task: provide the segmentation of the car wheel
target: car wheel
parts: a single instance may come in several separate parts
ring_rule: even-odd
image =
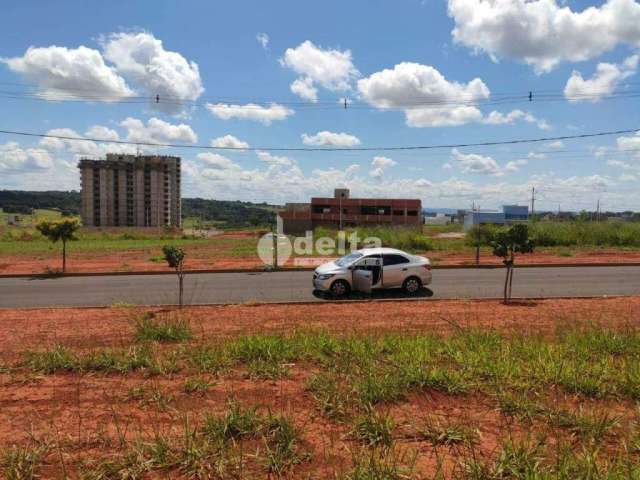
[[[342,280],[337,280],[332,283],[330,290],[332,297],[342,297],[348,294],[350,290],[350,286],[346,281]]]
[[[420,289],[422,285],[420,279],[416,277],[409,277],[404,281],[403,286],[404,291],[410,295],[416,294]]]

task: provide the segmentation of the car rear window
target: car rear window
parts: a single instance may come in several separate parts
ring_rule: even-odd
[[[383,265],[385,266],[409,263],[409,259],[401,255],[397,254],[387,254],[383,255]]]

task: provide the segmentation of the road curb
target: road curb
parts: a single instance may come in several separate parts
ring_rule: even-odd
[[[215,307],[235,307],[239,306],[254,307],[277,305],[285,306],[290,305],[330,305],[343,304],[420,302],[458,302],[463,301],[477,303],[502,303],[502,297],[484,298],[445,298],[431,299],[427,297],[417,297],[415,298],[378,298],[333,300],[328,299],[324,302],[316,301],[284,301],[262,302],[228,303],[201,303],[184,305],[184,309]],[[31,311],[36,310],[54,310],[77,309],[81,310],[98,309],[102,310],[111,309],[120,309],[124,310],[131,309],[160,308],[180,309],[178,304],[133,304],[129,306],[120,307],[111,305],[81,306],[60,306],[38,307],[0,307],[0,311],[9,310]],[[528,302],[552,300],[583,300],[627,298],[634,297],[638,295],[588,295],[586,296],[555,296],[533,297],[512,297],[512,302]]]
[[[51,279],[68,277],[125,276],[164,275],[175,273],[169,269],[165,271],[124,271],[102,272],[72,272],[61,274],[33,273],[0,274],[0,279],[7,278],[32,278]],[[515,269],[526,268],[568,268],[573,267],[577,268],[584,267],[640,267],[640,262],[627,262],[607,263],[604,262],[600,263],[555,263],[533,264],[516,264]],[[238,269],[201,269],[189,270],[184,273],[188,275],[228,273],[249,273],[298,272],[313,271],[316,267],[293,267],[275,270],[260,268]],[[485,265],[433,265],[432,270],[477,269],[497,269],[506,268],[502,264],[487,264]]]

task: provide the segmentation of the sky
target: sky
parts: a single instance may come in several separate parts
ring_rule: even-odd
[[[560,137],[640,128],[640,3],[630,0],[598,2],[539,0],[366,0],[309,2],[291,1],[112,1],[106,2],[28,0],[4,4],[0,22],[0,130],[70,137],[66,139],[0,134],[0,189],[79,190],[78,158],[102,158],[107,152],[154,153],[183,157],[183,196],[278,203],[307,201],[310,196],[330,196],[335,187],[349,187],[353,197],[421,198],[426,208],[498,208],[504,204],[529,204],[532,187],[536,190],[536,210],[594,210],[599,199],[603,211],[640,210],[640,132],[576,139],[474,147],[450,147],[463,144]],[[425,150],[379,150],[375,147],[451,146]],[[149,145],[158,143],[191,146],[166,148]],[[312,149],[274,152],[268,148]]]

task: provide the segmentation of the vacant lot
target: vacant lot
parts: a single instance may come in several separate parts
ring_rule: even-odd
[[[243,306],[187,308],[182,312],[138,308],[10,310],[0,311],[0,470],[9,478],[28,478],[31,471],[45,478],[334,478],[357,479],[446,478],[601,478],[614,479],[639,478],[640,419],[636,404],[640,397],[640,298],[544,302],[505,306],[495,302],[452,302],[378,303],[307,306]]]
[[[148,271],[168,271],[161,253],[162,245],[169,244],[179,245],[187,251],[186,267],[192,269],[263,268],[263,264],[256,254],[257,243],[264,230],[227,231],[215,233],[204,239],[197,231],[189,230],[189,236],[173,232],[152,232],[134,229],[120,230],[81,230],[78,241],[69,243],[67,265],[69,272]],[[0,227],[0,274],[18,273],[25,274],[54,272],[61,267],[61,245],[53,245],[32,228],[14,228]],[[424,234],[395,234],[387,229],[380,233],[385,245],[390,245],[428,256],[435,265],[470,265],[475,263],[475,249],[463,238],[440,237],[443,233],[439,227],[427,227]],[[518,263],[571,263],[640,262],[640,249],[636,247],[620,246],[609,246],[605,245],[584,245],[556,246],[539,247],[534,254],[521,257]],[[301,266],[313,266],[328,260],[314,252],[310,255],[298,257]],[[481,250],[481,264],[499,264],[500,259],[492,255],[489,247],[483,246]],[[292,259],[287,266],[295,264]]]

